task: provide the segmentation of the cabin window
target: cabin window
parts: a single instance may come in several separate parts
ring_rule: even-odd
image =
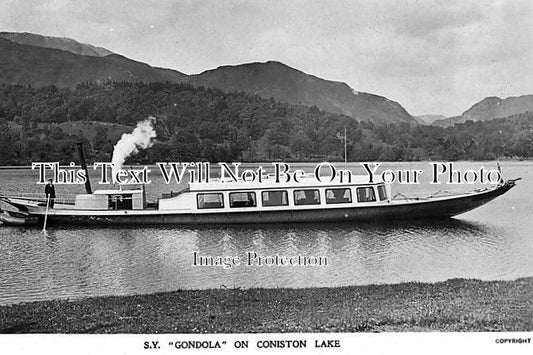
[[[351,203],[352,201],[351,190],[348,188],[339,188],[337,189],[326,189],[326,203],[328,204],[347,203]]]
[[[287,191],[266,191],[262,192],[262,205],[265,206],[287,206],[288,204],[288,195]]]
[[[197,203],[198,209],[222,208],[224,207],[223,197],[223,193],[204,193],[200,194],[197,194]]]
[[[386,192],[385,187],[384,185],[380,185],[376,188],[378,189],[378,193],[380,201],[383,201],[387,200],[387,196]]]
[[[311,205],[320,204],[320,197],[319,190],[314,190],[308,189],[310,190],[295,190],[294,193],[294,199],[295,205]]]
[[[237,192],[233,193],[230,193],[229,196],[230,203],[230,207],[234,208],[241,207],[256,207],[256,196],[255,192]]]
[[[358,202],[372,202],[376,201],[376,199],[373,187],[364,187],[360,188],[357,188],[357,198]]]
[[[111,210],[131,210],[132,208],[132,195],[130,194],[127,194],[123,195],[108,195],[108,208]]]

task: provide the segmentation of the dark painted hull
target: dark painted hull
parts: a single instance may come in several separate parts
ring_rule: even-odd
[[[74,216],[48,215],[48,223],[67,224],[151,225],[168,224],[186,224],[191,225],[214,224],[251,224],[274,223],[336,222],[367,221],[373,222],[380,221],[411,220],[437,218],[448,218],[474,209],[490,201],[509,190],[515,185],[512,181],[493,189],[473,194],[449,198],[422,200],[415,201],[411,200],[401,204],[393,203],[386,205],[381,205],[362,207],[353,207],[330,209],[298,210],[284,210],[219,213],[197,214],[159,214],[155,211],[149,215],[89,216]]]

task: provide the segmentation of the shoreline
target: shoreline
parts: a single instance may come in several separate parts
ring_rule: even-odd
[[[226,333],[337,332],[494,331],[533,331],[533,276],[509,281],[482,281],[474,279],[450,279],[444,282],[430,283],[410,282],[406,283],[326,288],[227,289],[185,290],[142,295],[93,297],[73,300],[63,299],[0,306],[0,333]]]

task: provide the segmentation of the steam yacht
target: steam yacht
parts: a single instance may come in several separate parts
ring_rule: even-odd
[[[125,224],[129,225],[186,224],[233,224],[360,221],[389,221],[405,219],[440,218],[452,217],[478,207],[505,193],[515,185],[516,180],[511,180],[488,187],[458,194],[443,193],[427,196],[409,197],[401,195],[391,196],[390,185],[378,180],[370,184],[366,176],[355,176],[350,183],[336,182],[318,182],[312,177],[307,177],[297,183],[276,183],[273,179],[254,184],[242,181],[230,182],[215,180],[205,183],[190,183],[183,191],[163,195],[157,201],[147,202],[144,185],[119,189],[101,190],[77,195],[71,200],[56,199],[52,209],[45,199],[36,199],[13,196],[0,195],[0,200],[17,208],[16,212],[0,215],[0,219],[7,223],[26,223],[31,219],[40,223],[73,224]]]

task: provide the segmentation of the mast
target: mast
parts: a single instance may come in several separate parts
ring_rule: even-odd
[[[347,161],[347,129],[345,125],[344,128],[344,137],[339,133],[336,134],[337,139],[344,140],[344,168],[346,171]]]
[[[347,137],[346,126],[344,126],[344,168],[346,171],[347,159]]]

